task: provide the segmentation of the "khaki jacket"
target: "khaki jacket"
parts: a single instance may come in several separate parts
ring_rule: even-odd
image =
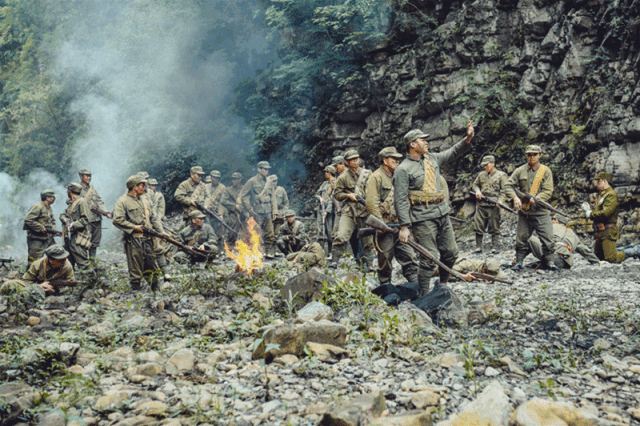
[[[62,267],[62,268],[56,270],[49,268],[47,256],[43,256],[33,262],[23,276],[23,280],[31,282],[40,283],[52,280],[57,280],[74,281],[75,279],[74,272],[71,264],[67,259]]]
[[[347,167],[336,180],[334,196],[337,201],[344,203],[344,208],[342,213],[350,215],[353,217],[367,217],[367,207],[350,199],[348,194],[356,194],[356,186],[361,174],[366,173],[365,169],[360,168],[358,173],[353,173]],[[360,194],[364,197],[366,194]]]
[[[99,194],[97,190],[93,185],[89,185],[87,188],[83,188],[80,194],[81,197],[85,198],[86,201],[89,207],[89,211],[88,216],[91,223],[102,221],[102,215],[98,213],[91,211],[91,207],[96,207],[103,211],[107,211],[107,208],[102,198]]]
[[[81,197],[79,197],[69,205],[65,211],[60,215],[61,219],[67,220],[71,222],[70,224],[73,228],[73,234],[88,227],[89,225],[89,215],[90,211],[87,203],[85,199]]]
[[[204,204],[205,198],[205,185],[201,182],[194,185],[190,178],[181,183],[176,190],[173,197],[180,203],[182,204],[184,213],[187,214],[196,208],[191,205],[192,200]]]
[[[240,192],[237,202],[248,212],[253,211],[258,214],[275,214],[275,206],[272,201],[274,188],[269,188],[265,189],[266,179],[259,174],[247,180]]]
[[[530,168],[528,164],[524,164],[516,169],[512,174],[508,180],[505,189],[505,195],[507,200],[511,201],[516,195],[515,190],[516,188],[525,193],[529,193],[532,184],[538,169],[534,170]],[[551,170],[549,168],[544,174],[538,191],[536,196],[544,201],[549,201],[552,196],[554,188],[553,177]],[[521,210],[522,213],[533,215],[541,215],[550,214],[548,210],[533,203],[527,211]]]
[[[55,219],[51,206],[47,207],[44,201],[40,201],[29,209],[26,216],[25,216],[23,229],[27,231],[28,238],[40,240],[48,240],[52,235],[41,232],[43,226],[51,230],[57,231]]]
[[[164,232],[162,225],[155,213],[144,201],[127,193],[119,198],[114,206],[113,219],[113,224],[124,232],[125,238],[134,235],[134,229],[138,226],[146,226],[154,229],[159,232]]]
[[[208,224],[204,223],[200,228],[195,228],[192,226],[187,226],[178,232],[178,240],[182,243],[188,246],[197,248],[203,244],[205,244],[211,247],[216,247],[217,240],[217,236],[213,228]]]
[[[505,190],[508,180],[508,176],[503,171],[495,170],[493,174],[489,175],[486,171],[482,171],[476,178],[473,183],[472,188],[473,192],[479,191],[485,196],[497,199],[500,203],[505,203]],[[480,200],[480,204],[489,204],[495,208],[495,204],[487,203]]]

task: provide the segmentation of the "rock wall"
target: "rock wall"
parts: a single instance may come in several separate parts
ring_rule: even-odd
[[[420,128],[430,134],[430,149],[441,151],[462,138],[467,118],[473,118],[477,123],[473,152],[447,169],[454,204],[461,206],[468,193],[469,180],[480,171],[479,161],[484,154],[496,154],[499,168],[509,172],[525,161],[524,148],[529,143],[541,144],[545,153],[543,161],[551,166],[555,176],[557,202],[572,211],[595,190],[593,178],[601,170],[614,173],[614,183],[624,203],[622,218],[626,231],[640,226],[625,223],[640,216],[640,124],[639,47],[638,34],[640,3],[636,0],[590,0],[586,1],[508,0],[440,1],[408,1],[395,15],[393,30],[388,42],[371,52],[368,74],[361,84],[355,84],[335,96],[318,125],[316,147],[320,167],[336,154],[350,147],[358,148],[369,166],[377,164],[376,152],[384,146],[401,144],[401,135],[413,128]]]

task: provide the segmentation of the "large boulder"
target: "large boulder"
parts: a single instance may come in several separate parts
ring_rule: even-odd
[[[449,287],[443,284],[437,284],[431,292],[419,299],[412,302],[415,306],[424,311],[431,317],[435,324],[439,325],[444,324],[450,326],[464,326],[468,325],[468,319],[461,301]]]
[[[281,289],[281,297],[285,300],[292,300],[297,309],[302,307],[314,300],[319,300],[321,296],[320,292],[324,286],[324,282],[328,285],[336,285],[336,279],[324,274],[317,269],[312,269],[308,271],[290,278]]]
[[[460,414],[454,415],[444,421],[437,423],[437,426],[457,426],[478,425],[507,426],[511,411],[509,400],[502,387],[498,381],[492,381],[481,393],[476,400],[466,406]]]
[[[368,424],[374,419],[379,418],[383,412],[385,407],[385,399],[382,393],[379,391],[374,393],[361,396],[338,406],[325,413],[316,426],[356,426]]]

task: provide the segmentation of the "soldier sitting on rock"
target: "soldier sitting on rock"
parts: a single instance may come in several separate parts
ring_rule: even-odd
[[[286,255],[291,254],[289,253],[300,251],[308,242],[307,236],[305,232],[304,225],[301,221],[297,222],[295,212],[290,209],[285,211],[284,218],[285,216],[285,222],[280,229],[279,236],[276,244],[281,252]]]
[[[313,242],[303,246],[299,251],[289,253],[286,257],[288,261],[290,261],[304,271],[311,269],[313,267],[322,267],[326,265],[326,254],[321,245],[317,242]]]
[[[191,224],[179,231],[178,240],[185,245],[191,247],[215,253],[218,253],[218,247],[216,246],[217,236],[211,225],[204,223],[206,216],[198,210],[194,210],[189,213],[189,217]],[[174,257],[177,262],[184,263],[189,260],[193,263],[206,261],[205,256],[195,256],[182,252],[178,252]]]
[[[11,280],[4,283],[0,289],[0,294],[7,295],[15,291],[23,292],[30,302],[41,303],[45,298],[47,293],[51,293],[55,292],[55,288],[50,284],[50,281],[58,280],[63,281],[71,281],[75,280],[74,272],[71,263],[67,260],[69,253],[60,245],[54,244],[45,250],[44,256],[34,261],[23,276],[21,280]]]

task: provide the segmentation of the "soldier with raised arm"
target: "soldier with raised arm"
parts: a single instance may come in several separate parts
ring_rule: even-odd
[[[392,178],[400,160],[403,156],[397,152],[395,147],[388,147],[381,150],[378,155],[381,162],[380,167],[371,174],[366,186],[366,200],[368,213],[382,220],[387,224],[397,224],[398,220],[394,204],[394,192]],[[417,258],[412,248],[406,244],[399,244],[397,234],[392,233],[374,234],[374,239],[378,253],[378,279],[381,284],[391,284],[392,264],[394,256],[402,268],[403,274],[408,281],[414,283],[418,282],[418,267]]]
[[[56,198],[54,190],[48,189],[41,192],[40,197],[42,200],[31,207],[25,216],[23,230],[27,230],[28,266],[35,260],[41,258],[45,250],[50,246],[55,244],[54,235],[57,231],[55,219],[51,206],[55,201]]]
[[[205,174],[201,166],[193,166],[190,171],[190,178],[184,181],[179,185],[174,194],[174,198],[183,206],[183,219],[187,227],[190,223],[188,213],[196,209],[195,204],[200,203],[204,204],[205,194],[205,187],[201,180]]]
[[[505,173],[496,169],[495,164],[495,157],[491,155],[487,155],[482,159],[481,166],[485,169],[476,178],[472,186],[472,190],[475,194],[477,201],[473,225],[476,236],[476,248],[475,253],[482,253],[483,235],[487,232],[491,235],[492,241],[492,253],[497,253],[497,249],[500,241],[500,208],[494,203],[487,202],[485,197],[490,197],[500,202],[504,202],[505,190],[508,178]]]
[[[91,208],[97,208],[103,211],[108,211],[103,199],[98,192],[95,186],[91,185],[92,175],[91,170],[84,168],[79,171],[79,177],[81,182],[82,188],[80,196],[84,198],[88,204],[89,208],[89,220],[91,236],[91,247],[89,250],[89,257],[96,257],[97,249],[100,245],[102,234],[102,214],[92,211]],[[111,213],[107,213],[107,217],[112,219]]]
[[[550,211],[536,204],[534,199],[523,200],[515,193],[516,189],[523,193],[532,195],[544,201],[549,201],[553,193],[554,188],[552,171],[549,167],[540,163],[541,149],[538,145],[528,145],[526,149],[527,163],[517,168],[508,179],[505,191],[507,200],[513,200],[514,209],[518,211],[518,220],[516,232],[516,262],[512,269],[517,270],[523,270],[523,260],[530,252],[528,241],[535,230],[540,240],[543,265],[552,270],[558,270],[553,261],[555,246],[553,239],[553,226]]]
[[[430,153],[428,149],[427,134],[418,129],[411,130],[403,137],[408,149],[408,155],[396,169],[393,176],[395,207],[400,227],[399,240],[407,243],[412,237],[435,257],[439,251],[441,262],[451,268],[455,263],[459,252],[452,226],[448,216],[450,207],[444,195],[440,176],[440,167],[452,162],[470,149],[470,143],[474,135],[473,124],[470,120],[467,124],[466,138],[441,153]],[[436,264],[425,256],[421,255],[418,273],[418,281],[423,295],[429,291],[430,280],[436,269]],[[447,283],[450,274],[442,268],[439,269],[440,283]]]

